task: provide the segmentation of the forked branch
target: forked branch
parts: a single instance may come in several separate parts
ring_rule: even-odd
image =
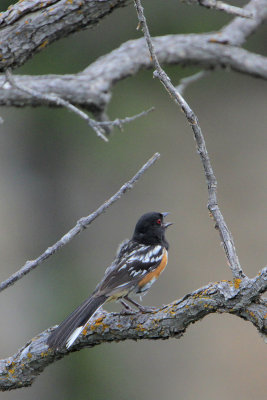
[[[193,131],[194,138],[197,144],[197,152],[199,153],[204,170],[208,188],[208,208],[212,215],[215,221],[216,227],[219,231],[220,235],[234,279],[243,279],[245,276],[240,265],[231,233],[224,219],[217,202],[217,182],[210,160],[206,146],[204,137],[197,117],[189,105],[173,85],[169,77],[162,68],[157,57],[146,20],[141,2],[141,0],[134,0],[137,12],[139,22],[142,28],[147,44],[155,70],[153,75],[158,78],[172,98],[181,108],[185,115],[187,120]]]

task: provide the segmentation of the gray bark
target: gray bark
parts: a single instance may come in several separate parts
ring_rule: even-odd
[[[25,0],[14,5],[8,10],[0,15],[0,71],[4,71],[8,68],[13,68],[21,65],[38,52],[53,42],[81,29],[94,26],[104,17],[112,12],[119,7],[126,5],[131,0],[73,0],[69,1],[63,0]]]
[[[93,319],[88,327],[70,350],[53,351],[47,347],[46,341],[53,328],[47,329],[28,342],[13,356],[0,361],[0,390],[9,390],[31,385],[36,377],[50,364],[71,352],[106,342],[128,340],[180,338],[191,324],[200,320],[210,313],[230,313],[251,322],[265,339],[267,334],[267,300],[260,297],[267,289],[267,267],[252,279],[247,278],[238,266],[232,266],[234,280],[213,283],[195,291],[152,313],[127,316],[101,311]],[[21,65],[36,53],[54,41],[80,29],[94,25],[102,18],[117,8],[129,4],[128,0],[86,0],[58,1],[24,0],[0,16],[0,72]],[[267,0],[251,0],[245,9],[253,14],[253,19],[236,18],[219,32],[196,35],[171,35],[152,39],[158,62],[166,64],[195,64],[207,69],[218,67],[229,67],[233,70],[263,79],[267,78],[267,58],[239,48],[267,17]],[[51,75],[39,77],[25,76],[18,76],[14,78],[19,85],[26,86],[45,94],[53,93],[70,102],[93,111],[103,111],[110,100],[112,87],[120,80],[138,73],[139,69],[152,68],[152,62],[143,38],[124,43],[121,47],[99,59],[79,74],[59,76]],[[33,96],[15,88],[1,76],[0,81],[0,104],[8,106],[33,106],[45,104],[41,97]],[[200,146],[205,142],[197,130],[198,126],[195,116],[191,114],[192,120],[188,117],[196,138],[206,175],[210,196],[214,194],[215,181],[209,179],[210,169],[204,167],[208,159],[205,155],[206,149]],[[211,205],[216,212],[219,210],[215,196]],[[223,241],[229,241],[221,232]]]
[[[260,334],[266,337],[267,333],[267,300],[258,298],[267,288],[267,268],[264,268],[255,278],[251,279],[218,282],[212,283],[189,294],[180,299],[160,308],[158,311],[144,314],[140,313],[128,316],[102,311],[95,315],[85,331],[80,336],[70,350],[53,351],[46,346],[46,341],[53,328],[48,329],[36,336],[22,347],[17,353],[10,357],[0,361],[0,391],[10,390],[31,385],[36,377],[50,364],[64,357],[71,352],[77,351],[87,347],[92,347],[107,342],[118,342],[126,340],[152,340],[174,338],[180,339],[191,324],[200,320],[211,313],[230,313],[250,322],[256,327]]]
[[[0,25],[0,71],[23,64],[30,57],[54,41],[79,29],[92,26],[109,13],[119,7],[131,4],[125,0],[99,1],[89,0],[82,2],[75,0],[67,5],[65,1],[56,1],[52,2],[35,0],[18,3],[5,13],[1,14]],[[197,65],[205,69],[225,68],[265,80],[267,76],[267,58],[250,52],[239,47],[264,21],[267,17],[267,5],[265,0],[252,0],[244,9],[253,14],[253,19],[235,18],[219,32],[200,34],[176,35],[169,35],[154,38],[153,41],[157,55],[161,64]],[[54,94],[71,103],[100,115],[110,101],[113,86],[119,81],[136,74],[143,69],[152,68],[151,60],[143,38],[124,43],[117,49],[97,60],[80,73],[69,75],[15,76],[17,84],[33,89],[42,94]],[[9,106],[25,106],[56,105],[38,97],[31,96],[7,84],[4,85],[5,78],[3,75],[0,79],[0,105]]]
[[[54,93],[65,100],[94,112],[105,108],[110,100],[113,86],[121,80],[137,74],[140,70],[152,68],[151,60],[143,38],[135,40],[128,41],[112,52],[100,58],[80,73],[70,75],[14,76],[17,84],[33,89],[43,94]],[[211,42],[216,39],[216,34],[206,34],[198,35],[191,34],[189,35],[169,35],[154,38],[153,41],[157,55],[161,64],[170,64],[197,65],[207,69],[216,67],[229,68],[238,72],[267,80],[267,58],[230,45],[224,45]],[[3,75],[0,79],[0,106],[40,106],[48,103],[40,98],[28,95],[9,85],[4,85],[5,78]]]

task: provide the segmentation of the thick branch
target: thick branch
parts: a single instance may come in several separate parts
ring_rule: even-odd
[[[244,281],[234,280],[234,282],[224,281],[210,284],[166,306],[161,307],[158,311],[145,314],[139,313],[128,316],[100,311],[92,320],[90,324],[70,350],[53,351],[47,347],[46,341],[53,328],[48,329],[31,340],[13,356],[0,361],[0,390],[10,390],[31,385],[36,377],[43,371],[45,367],[73,351],[107,342],[116,342],[130,339],[135,340],[148,339],[146,340],[166,339],[171,337],[180,338],[185,332],[189,325],[200,320],[210,313],[230,313],[249,321],[255,326],[262,335],[267,335],[267,302],[257,300],[260,294],[267,290],[267,268],[265,268],[253,279]]]
[[[112,52],[100,58],[79,74],[65,75],[25,76],[16,75],[16,81],[19,85],[24,86],[44,94],[54,94],[78,106],[92,111],[103,110],[111,99],[111,90],[118,81],[137,74],[140,70],[152,68],[152,63],[143,38],[135,40],[128,41]],[[267,80],[267,58],[230,45],[224,45],[212,42],[217,38],[217,34],[190,34],[188,35],[169,35],[153,38],[153,44],[160,63],[167,64],[197,65],[207,69],[214,68],[218,66]],[[28,95],[5,83],[5,76],[0,76],[0,105],[11,106],[26,106],[55,105],[38,98]]]
[[[253,14],[253,18],[249,19],[238,18],[234,18],[229,24],[222,29],[221,34],[221,38],[219,39],[223,44],[225,41],[237,46],[241,46],[251,34],[253,34],[258,28],[267,18],[267,2],[264,0],[251,0],[243,9]]]
[[[25,0],[16,4],[7,11],[0,15],[0,32],[1,36],[0,47],[0,71],[5,71],[8,67],[12,68],[21,65],[36,53],[47,47],[51,43],[80,29],[87,27],[94,26],[99,20],[119,7],[129,4],[130,0],[110,0],[106,1],[94,0],[74,0],[70,1],[60,0],[35,0],[33,1]],[[218,41],[225,42],[226,41],[233,45],[241,45],[249,35],[253,33],[256,29],[267,17],[267,8],[265,0],[251,0],[244,10],[253,15],[253,18],[247,19],[236,17],[228,26],[223,29],[218,38]]]
[[[52,255],[60,249],[67,244],[77,235],[87,228],[96,218],[102,214],[114,203],[124,194],[132,188],[134,184],[138,181],[147,169],[154,164],[156,160],[160,157],[160,153],[155,153],[130,180],[123,185],[119,190],[95,211],[91,214],[85,217],[79,219],[74,227],[69,231],[60,239],[54,244],[46,249],[47,250],[34,260],[28,261],[26,263],[20,270],[13,274],[7,279],[0,284],[0,292],[10,286],[30,272]]]
[[[43,49],[53,42],[81,29],[94,26],[99,20],[119,7],[125,6],[130,0],[110,0],[106,1],[96,0],[73,0],[69,1],[63,0],[25,0],[16,4],[6,12],[0,14],[0,32],[1,36],[0,47],[0,71],[5,71],[8,67],[13,68],[21,65],[35,54]]]
[[[263,79],[267,79],[267,58],[260,56],[236,47],[244,42],[248,36],[252,34],[267,17],[267,6],[265,0],[251,0],[244,9],[253,14],[253,19],[234,18],[230,23],[219,32],[207,34],[169,35],[154,38],[153,42],[160,64],[180,64],[185,65],[194,64],[208,69],[220,66]],[[16,76],[16,80],[19,85],[25,86],[44,94],[54,94],[67,101],[77,106],[83,107],[94,112],[103,111],[110,100],[112,87],[119,81],[127,77],[134,75],[140,70],[153,67],[143,39],[128,41],[106,56],[100,58],[79,74],[72,75]],[[35,106],[47,104],[39,98],[27,95],[5,84],[5,78],[0,76],[0,105],[13,106]],[[20,13],[25,19],[29,12],[36,11],[36,7],[48,7],[48,2],[41,2],[37,0],[30,2],[25,0],[21,3],[17,3],[14,7],[25,7]],[[22,21],[18,17],[18,12],[12,9],[6,13],[2,13],[2,30],[9,28],[13,32],[12,24]],[[1,46],[8,46],[4,39],[0,44],[0,71],[5,69],[10,65],[6,62],[1,64],[1,57],[4,53]],[[94,7],[107,5],[106,2],[93,1],[84,3],[84,8],[90,4],[93,11]],[[19,52],[15,56],[8,53],[5,58],[12,58],[12,63],[19,63]],[[26,50],[16,35],[16,44],[22,51]],[[126,1],[113,1],[118,7],[129,3]],[[12,54],[12,42],[6,50]],[[53,5],[62,6],[61,2],[55,1]],[[73,0],[73,6],[77,6],[77,2]]]

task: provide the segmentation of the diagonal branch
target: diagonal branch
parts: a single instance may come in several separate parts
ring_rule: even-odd
[[[152,63],[143,38],[126,42],[117,49],[106,55],[101,57],[89,66],[82,73],[63,75],[48,75],[34,76],[16,75],[16,81],[18,85],[35,90],[44,95],[52,93],[70,103],[93,112],[105,109],[111,98],[111,91],[118,82],[130,76],[136,75],[140,70],[152,68]],[[206,69],[212,69],[219,67],[233,70],[243,74],[267,80],[267,58],[230,45],[223,45],[216,42],[217,34],[191,34],[187,35],[169,35],[153,38],[153,44],[160,63],[168,65],[196,65]],[[0,105],[17,107],[30,106],[40,106],[47,104],[44,100],[25,93],[5,83],[5,76],[0,76]]]
[[[245,276],[240,265],[231,233],[225,222],[217,201],[217,182],[210,160],[203,135],[196,115],[185,100],[173,86],[169,77],[161,67],[153,45],[149,31],[141,2],[141,0],[134,0],[137,12],[139,22],[142,28],[152,60],[155,69],[154,76],[158,78],[173,100],[180,106],[186,117],[188,122],[192,129],[197,146],[197,152],[199,153],[204,170],[208,188],[208,208],[212,215],[216,223],[216,227],[219,231],[226,255],[234,278],[238,280],[245,278]]]
[[[153,107],[134,116],[121,119],[117,118],[113,121],[96,121],[88,116],[85,112],[79,109],[71,103],[52,93],[42,93],[37,90],[33,89],[17,83],[9,69],[7,69],[5,74],[6,76],[6,80],[11,86],[19,91],[24,93],[29,96],[34,100],[40,101],[44,104],[54,105],[54,106],[67,108],[70,111],[75,113],[87,122],[90,127],[96,132],[97,136],[107,142],[108,140],[105,134],[105,127],[108,134],[112,127],[117,126],[122,130],[123,124],[131,122],[145,115],[154,110]],[[3,85],[4,88],[8,87],[6,81]]]
[[[252,19],[235,18],[219,32],[200,34],[176,35],[169,35],[153,38],[153,44],[160,63],[167,64],[197,65],[202,68],[209,69],[219,67],[226,68],[258,78],[267,80],[267,58],[237,47],[241,45],[263,22],[267,17],[267,5],[266,0],[252,0],[243,8],[254,14]],[[52,93],[75,106],[82,107],[95,113],[100,113],[105,109],[111,98],[111,92],[114,85],[121,80],[136,74],[142,69],[152,68],[152,63],[144,43],[144,38],[125,42],[117,49],[95,61],[81,73],[70,75],[16,76],[16,81],[18,85],[35,90],[44,95]],[[44,104],[44,100],[21,92],[13,87],[5,85],[5,77],[0,77],[0,105],[11,106],[39,106]],[[34,10],[43,4],[46,8],[49,3],[36,0],[32,2],[24,1],[15,5],[14,7],[21,6],[20,15],[30,12],[32,6]],[[8,26],[18,20],[14,16],[14,10],[12,7],[8,15],[2,14],[3,21],[2,25]],[[3,52],[1,48],[6,42],[2,41],[0,45],[0,70],[1,72],[1,56]],[[9,67],[4,65],[2,71]],[[16,57],[12,56],[12,60],[16,61]],[[120,5],[128,3],[121,1]],[[13,51],[8,47],[8,51]],[[10,22],[5,21],[9,18]]]
[[[253,34],[259,27],[262,24],[266,21],[267,17],[267,2],[264,0],[251,0],[243,9],[254,14],[252,19],[235,18],[221,30],[221,34],[218,35],[218,42],[225,43],[230,43],[236,46],[241,46],[251,34]]]
[[[208,70],[204,70],[197,73],[187,77],[181,79],[179,85],[176,86],[176,90],[182,95],[187,87],[191,84],[194,83],[200,79],[201,79],[209,74],[211,72]]]
[[[56,95],[52,93],[47,94],[43,94],[33,89],[18,84],[13,77],[13,76],[8,68],[6,71],[6,78],[8,83],[16,89],[25,93],[30,96],[46,103],[67,108],[68,110],[73,112],[77,114],[88,123],[88,124],[96,133],[98,137],[107,142],[108,140],[104,133],[104,131],[99,123],[99,126],[95,120],[91,119],[86,113],[79,109],[69,102]]]
[[[0,30],[1,34],[0,51],[0,71],[4,71],[8,68],[14,68],[23,64],[36,53],[39,52],[55,41],[87,27],[93,27],[103,18],[118,8],[126,5],[130,0],[110,0],[106,1],[92,0],[73,0],[69,1],[63,0],[24,0],[23,2],[19,2],[4,13],[0,13]]]
[[[0,284],[0,292],[10,286],[30,272],[52,255],[64,246],[70,242],[73,238],[84,230],[98,217],[102,214],[125,193],[130,190],[133,186],[141,177],[147,170],[151,166],[159,159],[160,155],[159,153],[155,153],[128,182],[127,182],[111,197],[107,200],[95,211],[91,214],[85,217],[79,219],[74,227],[69,231],[60,239],[54,244],[46,249],[47,250],[34,260],[27,261],[23,267]]]
[[[91,319],[90,324],[77,341],[69,350],[51,351],[45,343],[53,328],[48,329],[38,335],[27,343],[15,355],[0,361],[0,391],[10,390],[31,385],[36,377],[50,364],[74,351],[80,350],[86,347],[92,347],[107,342],[117,342],[127,340],[140,340],[144,339],[151,340],[173,338],[181,338],[189,326],[212,313],[230,313],[251,322],[265,338],[267,333],[267,302],[257,300],[259,295],[267,290],[267,268],[264,268],[255,278],[241,282],[223,281],[209,284],[153,312],[144,314],[138,313],[128,316],[112,313],[101,310]]]
[[[92,0],[73,0],[69,1],[61,0],[24,0],[10,7],[6,12],[0,13],[0,30],[1,34],[0,49],[0,71],[4,71],[8,68],[14,68],[23,64],[31,57],[45,48],[52,43],[81,29],[93,27],[103,18],[117,9],[130,4],[130,0],[110,0],[106,1]],[[266,4],[265,0],[251,0],[249,4],[242,9],[244,13],[253,14],[253,19],[235,18],[241,20],[242,32],[249,26],[255,28],[255,24],[259,25],[266,17]]]
[[[227,4],[219,0],[186,0],[187,3],[192,4],[199,4],[199,5],[207,8],[225,12],[226,13],[245,18],[252,18],[253,14],[245,9]]]

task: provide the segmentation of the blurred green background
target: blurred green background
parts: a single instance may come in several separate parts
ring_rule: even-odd
[[[0,316],[1,320],[0,343],[1,359],[10,356],[36,334],[59,322],[90,294],[114,256],[118,243],[131,235],[137,218],[143,213],[151,210],[170,211],[174,226],[167,231],[170,248],[168,268],[158,282],[144,299],[145,306],[165,304],[212,281],[232,278],[220,242],[206,208],[207,188],[191,131],[182,114],[172,102],[157,80],[153,80],[151,70],[116,84],[108,112],[110,118],[130,116],[155,105],[157,111],[124,127],[124,132],[114,131],[108,144],[98,139],[82,120],[67,111],[44,108],[11,109],[1,108],[0,113],[5,122],[0,127],[0,224],[1,281],[20,268],[26,260],[35,258],[73,226],[77,219],[92,212],[120,187],[157,150],[162,158],[147,172],[136,186],[83,233],[32,273],[1,294]],[[266,347],[255,329],[248,323],[229,315],[212,315],[188,329],[182,340],[129,342],[103,345],[76,353],[47,368],[30,388],[0,394],[4,400],[87,399],[130,399],[229,400],[263,398],[266,394]],[[233,233],[241,262],[246,273],[252,277],[267,263],[266,241],[267,237],[267,187],[266,82],[243,75],[219,70],[189,87],[185,94],[199,118],[219,185],[218,197],[221,209]],[[140,37],[134,7],[130,5],[113,13],[93,30],[79,32],[48,47],[14,72],[22,74],[77,73],[100,56],[109,52],[127,40]],[[232,18],[219,12],[183,4],[176,0],[146,0],[144,6],[152,34],[203,32],[219,29]],[[266,55],[266,25],[249,39],[245,48]],[[167,67],[175,85],[182,77],[192,74],[197,68]],[[12,2],[1,0],[1,9],[5,9]],[[119,306],[113,305],[108,308],[116,311]],[[245,3],[231,2],[237,6]]]

